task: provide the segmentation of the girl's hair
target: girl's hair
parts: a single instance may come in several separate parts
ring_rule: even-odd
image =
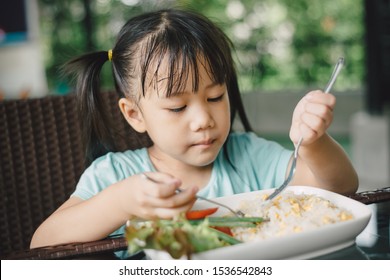
[[[247,117],[244,110],[238,85],[236,72],[232,56],[233,45],[224,32],[207,18],[195,12],[171,9],[165,9],[140,15],[131,19],[123,26],[118,35],[116,43],[112,50],[112,68],[116,90],[121,97],[129,97],[139,99],[142,93],[145,97],[145,90],[151,81],[149,73],[153,73],[152,79],[157,78],[158,69],[163,59],[168,59],[168,76],[165,94],[169,96],[185,86],[189,73],[192,73],[193,91],[197,90],[199,82],[198,72],[199,62],[204,63],[210,77],[215,82],[221,84],[226,83],[230,102],[232,125],[237,112],[246,132],[251,130]],[[66,74],[74,74],[77,80],[76,87],[76,94],[82,119],[83,139],[86,151],[87,161],[91,162],[95,158],[109,151],[117,151],[112,131],[103,111],[103,101],[100,96],[100,72],[105,62],[109,59],[107,50],[83,55],[68,62],[64,67]]]

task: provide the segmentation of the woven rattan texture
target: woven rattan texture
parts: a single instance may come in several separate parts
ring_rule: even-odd
[[[15,251],[24,250],[28,248],[33,233],[40,223],[65,201],[73,191],[78,180],[85,167],[84,151],[81,142],[81,129],[73,95],[66,96],[50,96],[36,99],[16,100],[8,100],[0,102],[0,245],[0,257]],[[113,124],[113,133],[118,136],[118,150],[134,149],[150,145],[150,139],[146,136],[135,133],[127,124],[121,115],[117,104],[118,98],[115,93],[102,93],[107,113]]]

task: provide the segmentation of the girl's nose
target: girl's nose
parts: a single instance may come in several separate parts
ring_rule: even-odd
[[[196,131],[213,127],[215,124],[214,120],[208,108],[201,108],[201,109],[194,111],[194,113],[192,117],[192,120],[190,124],[190,128],[192,131]]]

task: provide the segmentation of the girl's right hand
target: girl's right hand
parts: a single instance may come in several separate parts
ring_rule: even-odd
[[[147,179],[141,174],[134,175],[122,181],[121,182],[123,192],[120,192],[120,202],[123,210],[130,215],[128,217],[135,216],[144,219],[151,219],[156,218],[169,219],[189,210],[192,206],[196,199],[197,187],[193,187],[186,189],[179,193],[175,192],[181,185],[181,181],[168,174],[159,172],[154,172],[146,174],[151,180]]]

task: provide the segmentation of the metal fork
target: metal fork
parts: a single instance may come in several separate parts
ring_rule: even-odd
[[[245,217],[245,213],[239,210],[234,210],[228,206],[224,204],[218,202],[214,200],[198,195],[196,195],[196,198],[199,199],[206,201],[213,204],[217,205],[226,209],[236,216],[239,217]],[[141,173],[142,178],[149,180],[155,183],[160,183],[144,173]],[[179,188],[174,191],[177,193],[179,193],[183,191],[183,190]]]
[[[296,169],[296,165],[298,156],[298,152],[300,147],[303,140],[303,137],[301,136],[295,148],[294,153],[293,159],[288,177],[286,179],[282,184],[282,185],[275,190],[267,199],[267,200],[271,200],[274,198],[284,190],[288,185],[292,179],[295,173]],[[329,93],[332,87],[336,80],[338,75],[341,70],[343,65],[344,65],[344,58],[340,57],[337,62],[334,69],[330,79],[328,83],[325,88],[324,93]]]

